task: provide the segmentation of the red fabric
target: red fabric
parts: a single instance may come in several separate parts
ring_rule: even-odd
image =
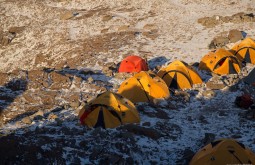
[[[86,119],[90,112],[86,111],[81,115],[80,120],[82,125],[83,123],[84,125],[84,120]]]
[[[253,103],[254,103],[252,98],[251,95],[247,94],[243,94],[245,95],[239,96],[237,97],[235,101],[236,105],[242,108],[248,109]]]
[[[223,60],[219,62],[219,65],[222,66],[225,61],[226,60]]]
[[[130,56],[129,56],[124,59],[121,63],[119,68],[119,72],[128,72],[130,73],[135,72],[146,71],[148,70],[148,66],[145,60],[138,56],[134,55]]]

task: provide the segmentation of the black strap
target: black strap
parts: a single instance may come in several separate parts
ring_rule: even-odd
[[[234,153],[236,152],[232,150],[228,150],[229,152],[230,153],[238,160],[240,164],[244,164],[243,163]]]
[[[242,48],[238,50],[235,54],[236,56],[240,50],[241,52],[241,50],[246,48],[255,50],[255,48],[251,47],[242,47]]]
[[[151,99],[150,101],[149,97],[146,92],[143,86],[140,81],[140,79],[137,79],[137,80],[140,84],[143,89],[144,92],[149,102],[151,102]]]

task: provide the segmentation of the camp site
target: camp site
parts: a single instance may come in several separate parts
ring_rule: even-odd
[[[242,165],[255,165],[255,0],[238,1],[204,0],[45,0],[0,0],[0,142],[0,165],[40,164],[69,165],[116,165]]]

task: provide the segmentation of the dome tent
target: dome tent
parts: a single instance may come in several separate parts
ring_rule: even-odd
[[[230,52],[224,49],[219,49],[213,52],[210,52],[202,58],[200,63],[199,65],[199,69],[201,70],[205,70],[210,71],[216,74],[220,75],[235,74],[240,72],[241,68],[241,64],[237,57],[236,57]]]
[[[246,61],[244,62],[255,64],[255,41],[250,38],[247,38],[243,40],[239,43],[238,43],[232,47],[231,52],[233,52],[234,55],[241,61]]]
[[[119,93],[130,100],[135,103],[138,102],[153,102],[153,99],[159,99],[168,98],[170,95],[169,90],[167,86],[164,81],[153,73],[151,72],[147,72],[143,71],[136,74],[132,77],[123,82],[120,86],[118,90],[118,94]]]
[[[145,60],[140,57],[135,55],[130,55],[132,56],[129,56],[122,60],[121,64],[120,62],[119,72],[126,72],[130,73],[144,71],[148,71],[148,66],[146,60]]]
[[[156,74],[160,77],[165,81],[169,88],[181,89],[185,89],[192,88],[193,85],[196,84],[201,84],[202,82],[202,80],[198,73],[190,66],[187,64],[181,61],[178,60],[171,63],[165,68],[160,69],[158,73]]]
[[[215,141],[207,145],[198,151],[192,159],[190,163],[188,164],[193,165],[215,165],[236,164],[255,164],[255,155],[252,151],[248,149],[242,144],[232,139],[220,139],[222,140]]]
[[[138,123],[140,122],[140,118],[138,112],[135,107],[133,103],[119,94],[108,91],[99,95],[94,99],[89,102],[87,106],[83,107],[80,112],[79,115],[80,120],[83,125],[87,125],[89,127],[94,127],[113,128],[117,127],[120,125],[130,123]]]

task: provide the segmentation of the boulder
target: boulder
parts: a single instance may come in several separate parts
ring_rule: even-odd
[[[226,85],[222,83],[215,82],[211,81],[209,81],[206,83],[206,87],[213,90],[223,89]]]
[[[30,117],[26,116],[28,117],[24,117],[21,121],[25,124],[31,124],[32,123],[32,119],[31,121]]]
[[[58,116],[52,113],[51,112],[48,116],[48,120],[54,120],[58,118]]]
[[[49,75],[49,76],[51,79],[53,83],[52,84],[50,87],[50,89],[54,90],[67,89],[71,86],[71,81],[69,77],[58,73],[56,72],[51,72]]]
[[[69,11],[65,13],[60,16],[61,21],[62,20],[66,20],[70,19],[79,14],[79,13],[71,11]]]
[[[102,21],[108,21],[112,19],[114,17],[111,15],[106,15],[102,17]]]
[[[29,81],[28,86],[29,89],[34,88],[34,89],[39,88],[44,88],[42,87],[46,88],[50,86],[49,78],[48,77],[48,73],[42,70],[32,70],[28,72],[28,77]]]
[[[205,90],[207,91],[203,91],[202,94],[204,97],[208,97],[209,98],[217,96],[216,95],[216,93],[212,90]]]
[[[2,86],[6,84],[7,84],[9,78],[7,73],[0,73],[0,78],[1,76],[0,83],[1,87]]]
[[[234,43],[244,38],[243,37],[243,36],[241,31],[234,29],[232,30],[230,30],[228,36],[229,41],[233,43]]]
[[[214,45],[217,47],[222,47],[229,43],[229,39],[227,37],[219,36],[213,39],[213,41]]]
[[[214,141],[215,139],[215,134],[211,133],[205,133],[204,135],[203,144],[206,145]]]
[[[18,27],[17,26],[13,26],[14,27],[10,27],[8,30],[9,33],[20,33],[26,28],[24,26]]]

